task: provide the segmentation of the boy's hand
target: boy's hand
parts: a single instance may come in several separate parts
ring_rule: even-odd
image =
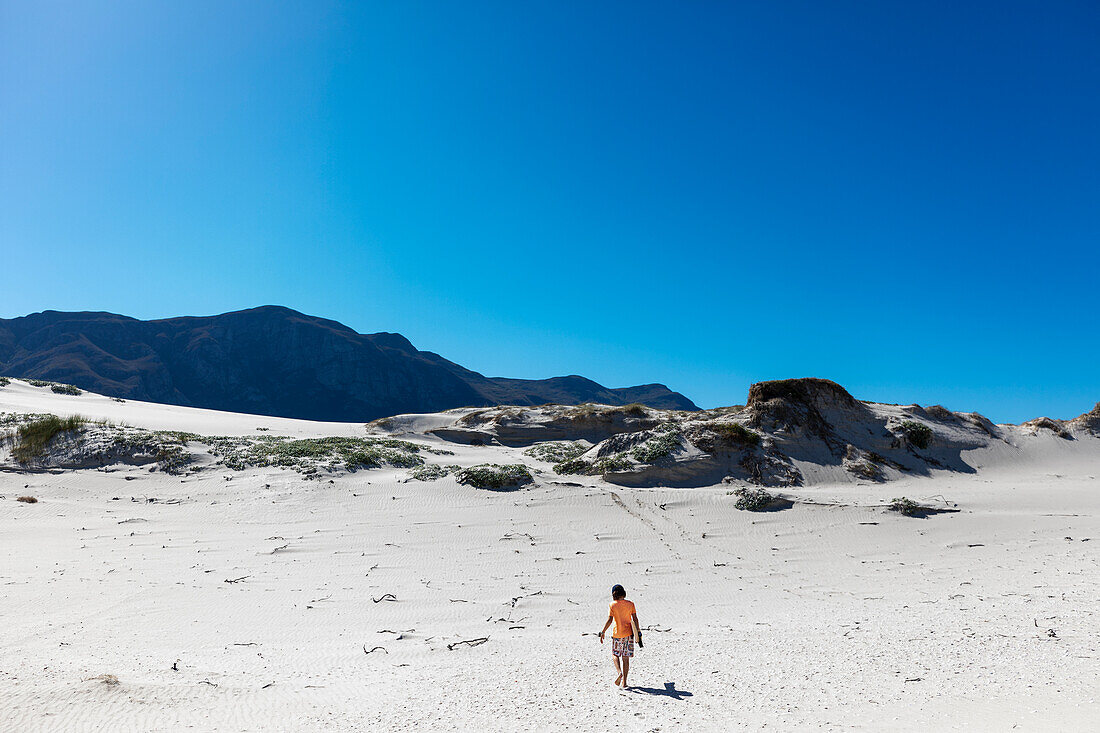
[[[599,636],[600,642],[602,645],[604,642],[604,636],[605,632],[601,631],[598,636]]]

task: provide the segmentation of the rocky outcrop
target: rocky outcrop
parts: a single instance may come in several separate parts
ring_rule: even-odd
[[[431,430],[432,434],[447,440],[470,444],[498,444],[510,446],[529,446],[538,442],[569,440],[585,440],[593,444],[623,433],[633,433],[656,426],[664,412],[650,410],[640,405],[620,406],[587,404],[579,406],[547,405],[531,408],[513,407],[491,408],[471,412],[456,419],[453,424]]]
[[[847,443],[837,434],[835,426],[840,423],[865,420],[870,417],[869,410],[849,394],[843,387],[829,380],[814,378],[801,378],[757,383],[750,387],[746,408],[748,426],[771,433],[781,433],[819,440],[835,455],[843,456]]]
[[[655,424],[606,438],[582,456],[558,465],[559,473],[601,474],[609,482],[633,486],[706,486],[721,481],[779,487],[801,485],[807,481],[848,480],[885,481],[905,475],[926,475],[935,470],[974,472],[964,458],[965,452],[1000,439],[1000,429],[976,413],[956,413],[939,406],[932,407],[883,405],[858,401],[839,385],[828,380],[807,378],[758,383],[751,386],[745,409],[688,413],[650,411]]]
[[[1098,402],[1092,410],[1067,422],[1070,430],[1083,431],[1096,436],[1100,436],[1100,402]]]

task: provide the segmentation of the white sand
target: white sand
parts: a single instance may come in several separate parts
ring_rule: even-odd
[[[375,470],[318,482],[278,468],[238,472],[209,469],[183,479],[134,467],[49,473],[0,472],[0,584],[0,731],[97,731],[538,730],[971,730],[1094,731],[1100,728],[1100,438],[1065,441],[1046,433],[1019,447],[982,448],[966,457],[980,472],[877,484],[826,484],[791,490],[793,496],[851,506],[804,505],[765,515],[736,511],[726,489],[625,489],[588,477],[563,479],[515,449],[437,444],[457,452],[447,463],[524,462],[544,469],[535,487],[508,493],[480,491],[445,480],[406,483],[404,470]],[[209,434],[252,434],[258,425],[286,435],[363,435],[363,426],[285,420],[52,393],[15,383],[0,391],[0,411],[69,413]],[[626,693],[613,690],[609,650],[596,640],[614,582],[625,584],[647,631]],[[941,495],[963,511],[919,520],[886,513],[877,505],[902,494],[916,499]],[[490,640],[476,647],[446,645],[481,636]],[[37,505],[13,501],[23,493],[39,497]],[[117,675],[117,686],[90,678]]]

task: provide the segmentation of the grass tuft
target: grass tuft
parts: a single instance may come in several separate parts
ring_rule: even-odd
[[[16,431],[12,451],[12,457],[19,463],[24,464],[29,463],[42,457],[48,444],[59,434],[77,431],[87,422],[79,416],[71,416],[67,418],[61,418],[55,415],[47,415],[19,426]]]
[[[32,504],[34,503],[38,503],[38,498],[31,496],[21,496],[17,497],[16,501],[26,503]]]
[[[51,391],[58,394],[77,396],[84,394],[82,390],[72,385],[56,383],[50,385]]]

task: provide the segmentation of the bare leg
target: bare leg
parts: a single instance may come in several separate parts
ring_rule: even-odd
[[[618,675],[614,682],[615,686],[619,686],[622,679],[623,675],[620,665],[619,657],[613,655],[612,657],[614,665],[619,674]]]
[[[624,656],[622,659],[622,686],[624,690],[628,687],[627,680],[627,676],[629,671],[630,663],[630,658]]]

